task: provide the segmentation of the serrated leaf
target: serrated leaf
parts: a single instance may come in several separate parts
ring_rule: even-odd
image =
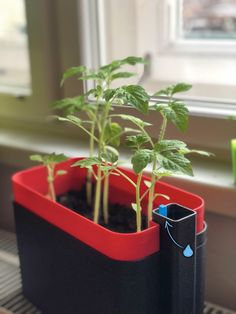
[[[171,85],[167,87],[166,88],[156,92],[154,95],[155,96],[161,96],[172,97],[174,94],[188,91],[189,90],[192,88],[192,85],[184,83],[178,83],[174,85]]]
[[[131,115],[123,114],[118,114],[116,115],[112,115],[115,117],[119,117],[124,120],[127,120],[131,122],[137,126],[142,129],[146,126],[151,126],[151,124],[140,119]]]
[[[153,153],[151,150],[147,149],[143,149],[135,152],[135,153],[132,157],[131,162],[133,166],[133,169],[136,174],[138,174],[144,170],[148,164],[152,162],[153,157]]]
[[[165,170],[170,171],[174,174],[194,176],[193,175],[192,167],[190,161],[181,154],[179,153],[174,153],[170,151],[166,151],[161,153],[156,153],[157,159],[161,167]]]
[[[188,91],[192,88],[192,85],[191,84],[187,84],[182,82],[181,83],[177,83],[177,84],[173,86],[172,92],[172,96],[173,95],[177,93],[180,93]]]
[[[146,92],[144,88],[138,85],[130,85],[126,86],[123,86],[117,89],[115,94],[117,99],[122,99],[123,102],[131,105],[144,114],[148,113],[149,96]]]
[[[151,182],[146,180],[144,180],[144,184],[149,188],[152,186]]]
[[[53,102],[51,105],[53,109],[57,109],[64,110],[69,114],[73,114],[77,111],[81,111],[81,110],[85,109],[86,105],[84,100],[84,96],[82,95],[72,98],[67,98],[57,101]]]
[[[171,120],[176,126],[179,130],[183,132],[187,130],[188,124],[188,110],[185,104],[181,102],[174,102],[170,105],[172,110],[175,114],[175,116],[171,118]]]
[[[157,142],[154,146],[154,150],[157,152],[170,151],[177,150],[181,150],[186,148],[186,144],[184,142],[177,140],[164,140]]]
[[[109,143],[114,146],[118,147],[120,144],[120,139],[122,132],[122,128],[118,123],[114,122],[107,124],[104,131],[104,139],[105,143]]]
[[[126,142],[125,140],[127,146],[133,148],[139,148],[144,144],[148,142],[149,142],[149,137],[148,139],[147,135],[143,134],[138,134],[136,135],[127,136],[126,138]]]
[[[185,132],[188,126],[188,110],[185,104],[181,102],[177,101],[174,101],[170,103],[172,104],[156,104],[155,109],[161,113],[167,120],[172,122],[179,130]]]
[[[30,158],[31,161],[36,161],[42,163],[43,161],[43,156],[39,155],[39,154],[35,155],[31,155]]]
[[[104,161],[112,163],[116,163],[118,161],[119,153],[115,148],[107,145],[108,146],[105,146],[106,151],[101,154],[101,156]]]
[[[116,93],[116,89],[107,89],[104,93],[104,99],[108,102],[113,98]]]
[[[129,78],[136,75],[136,73],[126,72],[116,72],[118,73],[114,73],[111,77],[111,79],[112,81],[116,79],[125,78]]]
[[[67,171],[65,170],[58,170],[56,173],[56,175],[60,176],[63,175],[67,174]]]
[[[63,75],[61,82],[61,87],[64,84],[65,80],[69,78],[70,77],[77,75],[80,75],[86,71],[86,67],[84,66],[80,66],[78,67],[72,67],[66,70]]]
[[[61,154],[51,153],[53,154],[49,154],[44,156],[44,160],[48,161],[46,162],[48,163],[52,163],[50,162],[57,163],[64,161],[68,159],[67,156],[63,155],[65,154]]]
[[[99,159],[95,157],[89,157],[84,159],[83,159],[75,162],[75,163],[71,165],[71,167],[75,167],[78,166],[82,168],[91,168],[92,166],[102,164],[102,161]]]

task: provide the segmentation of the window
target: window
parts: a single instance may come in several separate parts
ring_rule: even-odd
[[[187,24],[187,13],[189,14],[190,3],[200,4],[201,10],[205,10],[207,4],[216,9],[216,4],[233,5],[236,1],[184,0],[128,0],[102,0],[97,1],[98,19],[97,29],[99,30],[100,37],[98,49],[104,52],[100,61],[101,65],[115,59],[122,58],[128,55],[144,55],[149,54],[151,58],[150,66],[142,80],[143,85],[152,93],[167,85],[181,81],[191,82],[194,86],[190,94],[179,97],[185,97],[191,114],[191,128],[184,136],[184,140],[193,146],[204,148],[216,153],[218,157],[229,160],[229,140],[235,136],[235,121],[229,121],[229,116],[236,115],[236,101],[235,94],[236,78],[235,74],[236,66],[236,43],[233,38],[233,32],[231,27],[231,38],[229,38],[229,28],[224,29],[220,38],[211,24],[206,25],[205,29],[201,28],[196,35],[196,28],[190,28],[190,23],[194,24],[193,20],[197,20],[199,16],[194,12]],[[176,137],[176,131],[170,128],[169,137]],[[152,123],[158,124],[156,117],[148,117]],[[223,12],[224,18],[224,25],[227,15]],[[206,17],[207,22],[212,18]],[[205,37],[208,31],[208,38]]]
[[[15,89],[21,89],[23,93],[29,91],[30,87],[30,76],[29,59],[27,37],[27,29],[24,0],[8,0],[10,1],[0,0],[0,40],[0,89],[3,91],[10,91],[14,92]]]
[[[236,39],[236,1],[227,1],[223,0],[219,1],[211,0],[198,1],[190,0],[181,0],[179,4],[180,4],[179,21],[179,33],[180,37],[186,40],[219,40],[228,41]]]

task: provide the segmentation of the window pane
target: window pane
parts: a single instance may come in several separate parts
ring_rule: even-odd
[[[182,26],[181,33],[183,38],[188,39],[210,39],[229,40],[236,39],[236,0],[182,0]]]
[[[8,91],[9,87],[16,88],[24,88],[28,89],[30,86],[30,80],[29,59],[28,52],[27,33],[25,9],[25,4],[24,0],[0,0],[0,73],[0,86],[1,90],[4,90],[4,85]]]

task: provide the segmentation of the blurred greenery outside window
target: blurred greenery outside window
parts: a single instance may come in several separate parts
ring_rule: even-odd
[[[28,48],[27,27],[25,9],[25,4],[24,0],[0,0],[0,71],[0,91],[14,91],[14,89],[25,91],[29,91],[31,85],[30,70],[30,66]]]

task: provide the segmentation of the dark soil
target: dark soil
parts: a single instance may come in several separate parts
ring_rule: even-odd
[[[120,204],[109,204],[109,221],[108,225],[105,224],[102,213],[102,207],[101,205],[99,224],[103,226],[112,231],[123,233],[129,233],[136,232],[136,214],[134,210],[124,205]],[[91,220],[93,220],[93,212],[92,207],[88,205],[86,201],[86,197],[85,186],[79,191],[71,190],[64,194],[58,196],[57,201],[61,204]],[[143,214],[142,219],[142,230],[146,229],[146,218]]]

